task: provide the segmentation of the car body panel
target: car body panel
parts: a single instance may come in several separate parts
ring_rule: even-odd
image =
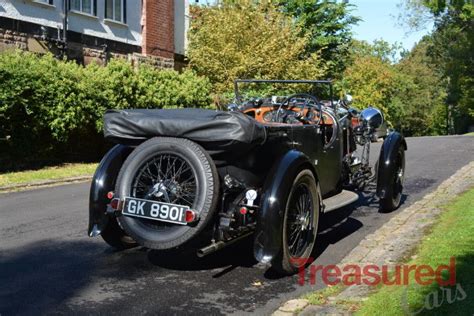
[[[268,177],[263,188],[263,195],[257,220],[257,226],[254,244],[254,254],[256,259],[261,262],[270,262],[279,252],[281,248],[283,224],[283,220],[286,198],[290,191],[292,186],[293,180],[302,169],[311,169],[317,179],[317,174],[311,163],[309,157],[302,152],[293,148],[277,161],[274,164],[270,172],[273,177]]]
[[[106,213],[108,205],[110,201],[107,197],[107,193],[114,190],[115,182],[121,167],[123,163],[133,149],[132,147],[121,145],[117,145],[108,151],[101,161],[93,177],[91,185],[89,203],[89,222],[88,233],[90,236],[99,235],[105,228],[109,221],[109,217]]]

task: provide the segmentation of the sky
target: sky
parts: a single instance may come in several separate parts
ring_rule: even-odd
[[[410,32],[407,34],[408,29],[397,25],[397,20],[400,10],[397,6],[401,0],[349,0],[349,3],[355,5],[353,14],[363,19],[358,25],[353,27],[354,36],[356,39],[365,40],[371,42],[376,39],[382,39],[390,43],[400,42],[406,50],[410,50],[414,44],[430,31],[428,26],[425,30],[417,32]]]

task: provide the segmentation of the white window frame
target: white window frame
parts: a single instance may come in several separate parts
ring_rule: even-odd
[[[127,22],[125,18],[126,12],[126,0],[120,0],[121,4],[121,14],[120,19],[116,19],[115,14],[115,0],[106,0],[104,1],[105,5],[105,18],[108,20],[121,23],[126,24]],[[112,17],[107,16],[107,3],[108,1],[112,1]]]
[[[92,0],[90,0],[91,4],[91,12],[89,12],[83,11],[83,1],[85,0],[79,0],[79,9],[75,8],[73,8],[71,1],[70,4],[70,11],[88,15],[92,16],[96,16],[95,12],[97,12],[96,3],[96,1]]]
[[[54,4],[54,0],[33,0],[32,2],[38,3],[42,4],[49,5],[53,6]]]

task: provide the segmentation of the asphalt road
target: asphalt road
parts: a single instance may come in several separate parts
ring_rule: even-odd
[[[141,248],[137,248],[121,252],[114,252],[99,238],[91,239],[86,236],[88,196],[89,185],[85,183],[0,195],[0,315],[33,314],[110,314],[131,315],[140,313],[161,314],[241,314],[248,313],[269,314],[284,301],[310,289],[310,285],[298,286],[296,276],[279,278],[268,271],[267,267],[256,264],[252,256],[250,242],[244,242],[202,259],[198,259],[191,253],[171,256]],[[415,202],[474,158],[474,137],[460,136],[446,137],[428,137],[407,139],[408,143],[405,195],[401,209]],[[318,236],[318,244],[314,254],[317,264],[336,264],[366,235],[374,231],[398,211],[387,214],[378,212],[376,202],[367,195],[357,205],[345,210],[353,213],[342,223],[327,217],[325,230]],[[318,281],[312,288],[322,288]],[[373,153],[378,151],[378,146],[374,146]],[[340,218],[342,213],[331,215]]]

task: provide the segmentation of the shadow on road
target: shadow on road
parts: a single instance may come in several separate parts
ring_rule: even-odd
[[[201,258],[197,257],[195,248],[182,249],[173,251],[162,251],[150,250],[148,254],[148,258],[151,263],[157,266],[172,270],[185,271],[213,270],[212,269],[227,267],[230,271],[238,267],[253,267],[257,262],[253,256],[253,239],[250,237],[227,247],[217,252]],[[218,273],[212,277],[218,277],[222,275],[222,273]]]
[[[321,220],[318,236],[317,237],[315,246],[311,255],[313,262],[324,253],[324,252],[330,245],[335,244],[339,241],[351,235],[363,226],[361,222],[351,217],[347,217],[347,212],[351,212],[351,210],[344,209],[336,211],[330,213],[334,217],[324,216]],[[285,277],[280,275],[270,269],[265,272],[265,277],[269,279],[279,279]]]
[[[375,193],[376,191],[376,185],[370,184],[364,191],[358,192],[359,198],[352,206],[352,211],[349,213],[357,212],[357,214],[361,214],[360,210],[363,212],[367,210],[370,212],[377,210],[382,213],[392,213],[390,212],[383,211],[379,209],[379,199]],[[399,208],[391,212],[396,211],[402,207],[403,207],[409,196],[409,194],[406,194],[408,184],[412,189],[412,184],[407,181],[404,186]]]
[[[11,253],[3,252],[0,258],[0,313],[4,315],[29,314],[42,314],[72,296],[89,283],[94,274],[91,260],[83,260],[91,255],[91,243],[71,241],[72,242],[38,241]]]

